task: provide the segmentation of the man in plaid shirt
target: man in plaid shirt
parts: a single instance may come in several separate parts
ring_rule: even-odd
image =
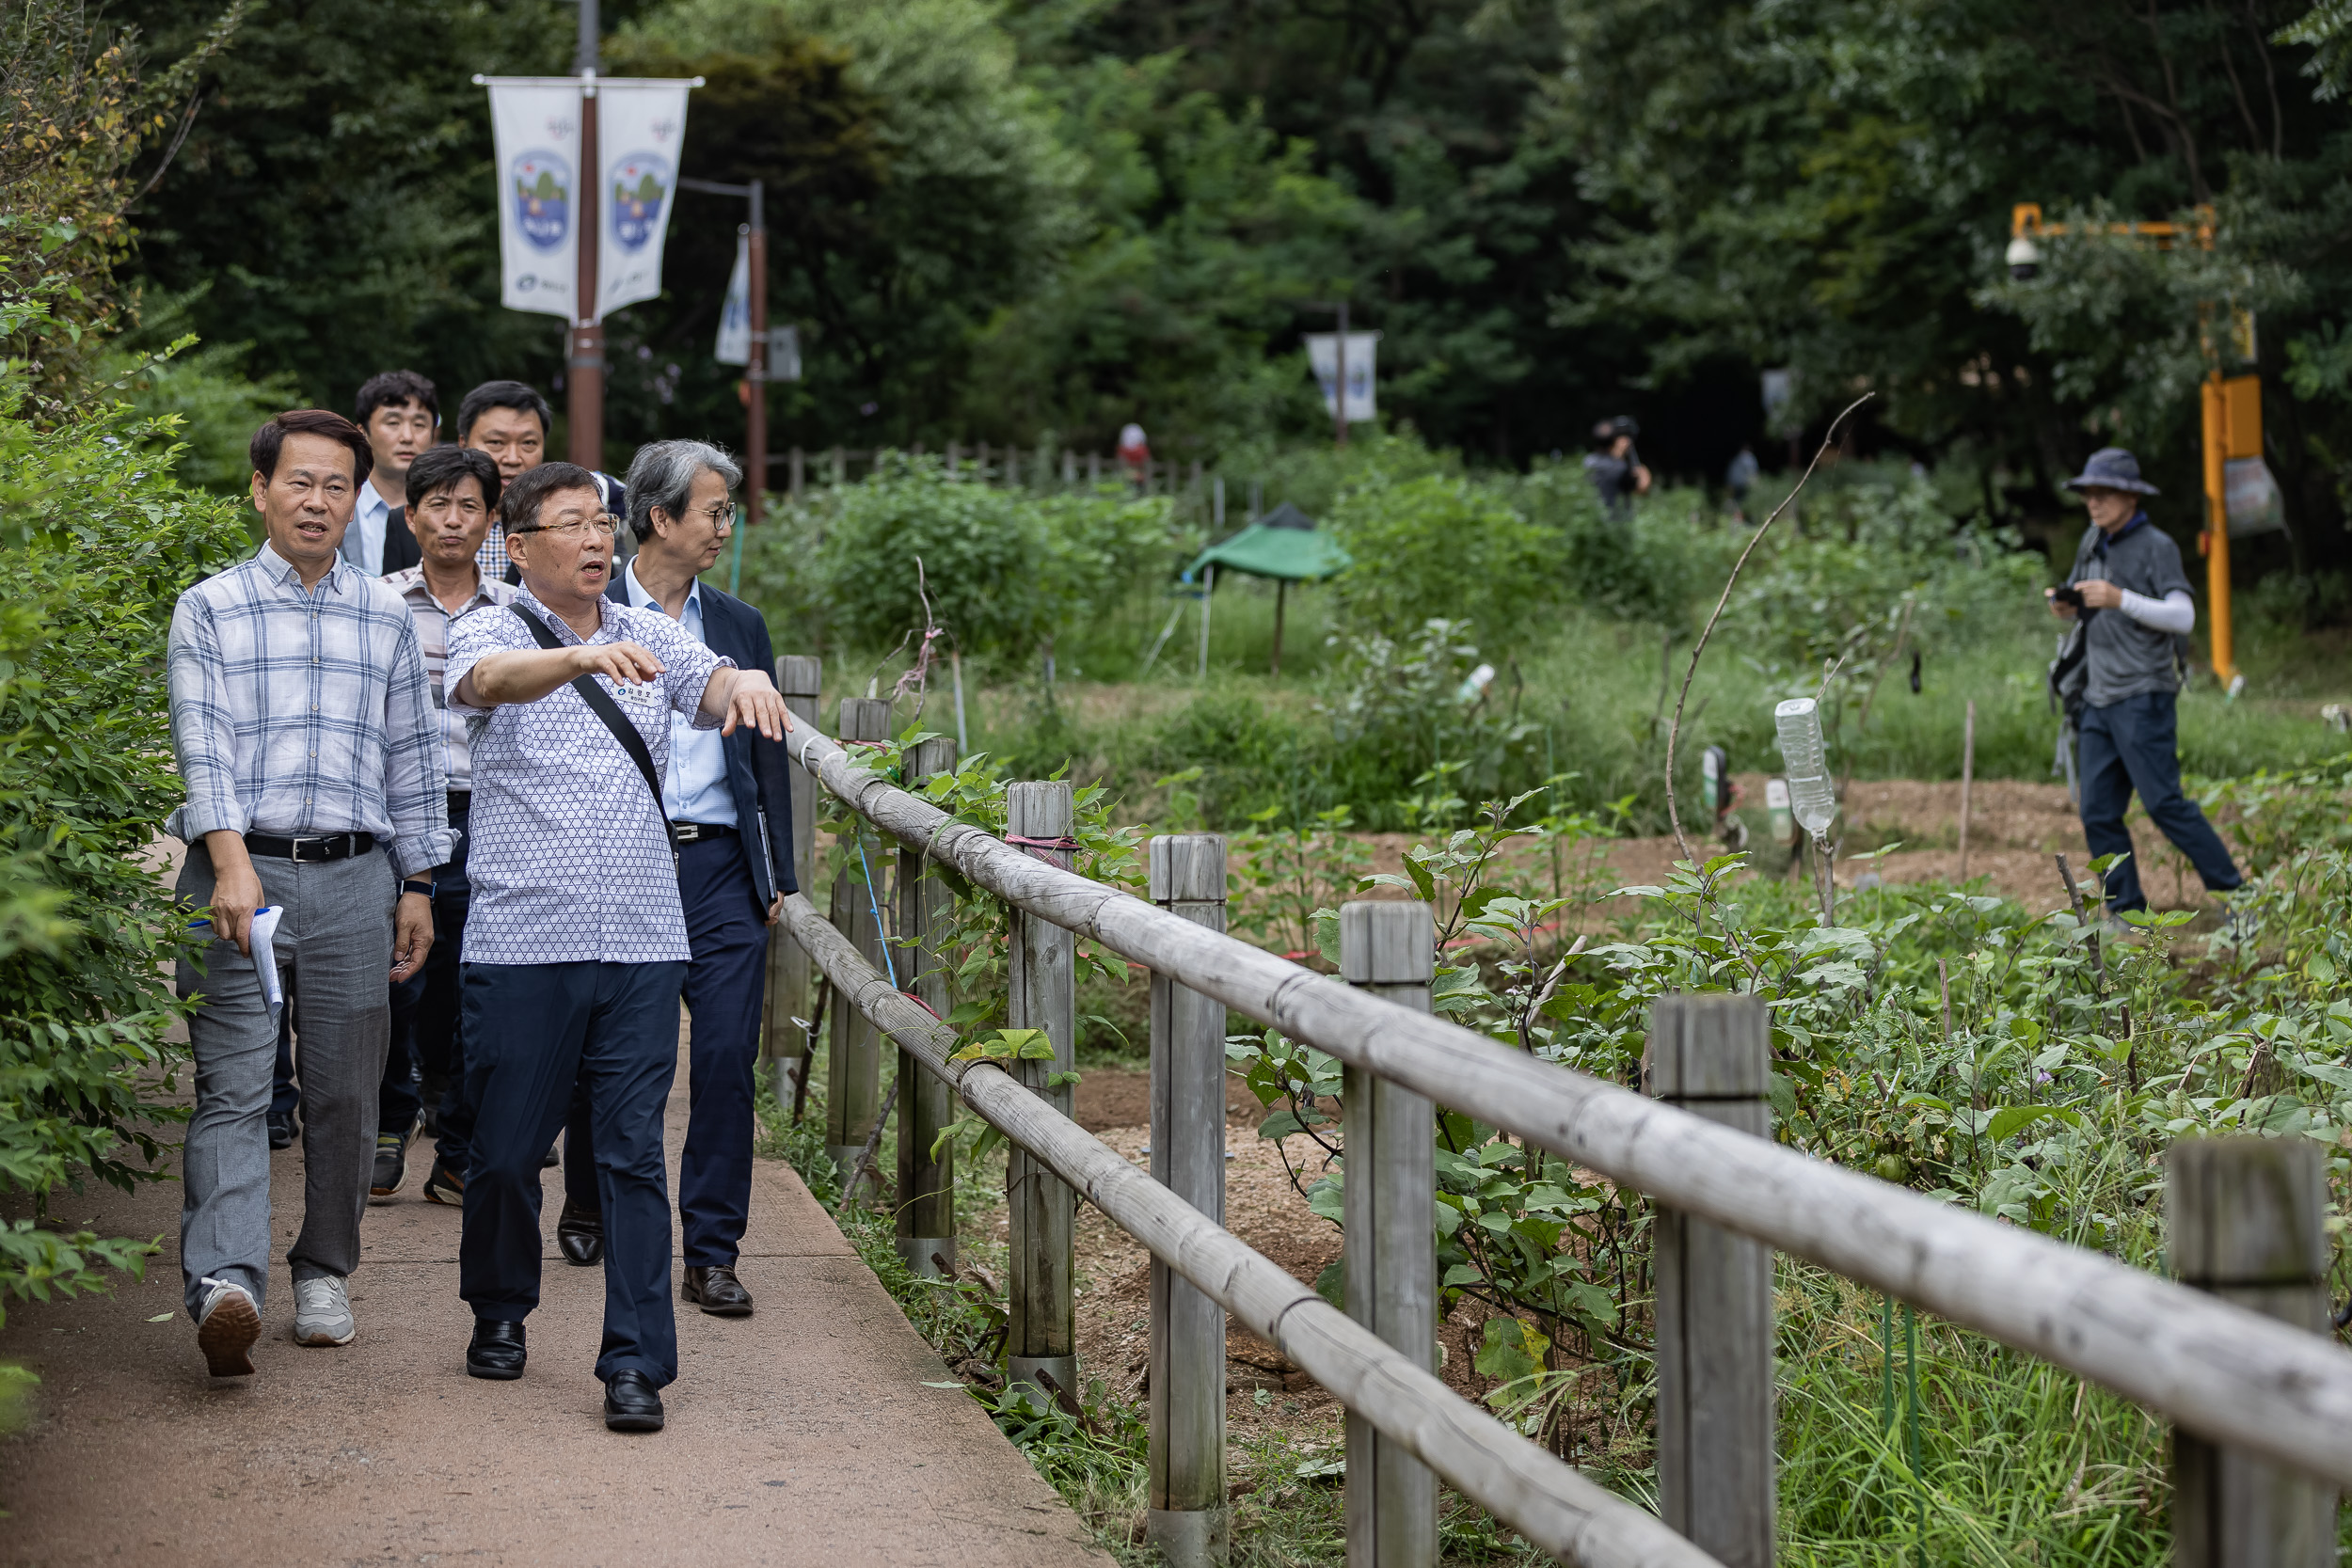
[[[211,942],[178,972],[181,994],[202,999],[190,1020],[197,1100],[184,1148],[182,1258],[185,1301],[214,1376],[250,1374],[270,1260],[270,1153],[265,1127],[280,993],[290,991],[303,1045],[304,1214],[289,1256],[296,1297],[295,1343],[342,1346],[357,1337],[345,1282],[358,1260],[389,1029],[388,981],[415,974],[432,944],[432,873],[451,858],[440,728],[410,611],[395,592],[342,561],[338,550],[373,457],[365,435],[338,414],[307,409],[278,415],[253,436],[251,494],[268,540],[250,561],[188,589],[176,606],[167,651],[174,750],[188,799],[166,826],[188,847],[177,891],[188,904],[208,908]]]

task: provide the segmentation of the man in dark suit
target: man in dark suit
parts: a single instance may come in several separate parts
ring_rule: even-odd
[[[726,736],[675,723],[662,800],[677,843],[681,898],[691,955],[682,995],[692,1021],[689,1118],[677,1197],[684,1244],[682,1299],[718,1316],[748,1316],[754,1302],[734,1271],[747,1220],[753,1155],[755,1080],[769,933],[795,882],[786,749],[747,725]],[[640,448],[626,481],[637,553],[612,581],[607,595],[631,607],[660,611],[738,668],[772,673],[775,660],[768,629],[756,610],[698,579],[715,562],[733,527],[732,487],[743,475],[727,454],[706,443],[675,439]],[[559,1220],[559,1243],[572,1261],[594,1261],[601,1241],[591,1137],[578,1105],[565,1135],[565,1203]]]

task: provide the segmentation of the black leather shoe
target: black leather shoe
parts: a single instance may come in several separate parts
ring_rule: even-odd
[[[683,1271],[680,1299],[691,1304],[698,1304],[706,1314],[725,1317],[750,1316],[754,1310],[753,1298],[739,1281],[731,1266],[690,1267]]]
[[[623,1370],[608,1382],[604,1407],[607,1429],[624,1432],[659,1432],[664,1426],[664,1412],[660,1394],[645,1374],[635,1370]]]
[[[578,1210],[566,1203],[560,1213],[557,1228],[558,1248],[568,1262],[580,1266],[594,1265],[601,1261],[604,1254],[604,1229],[600,1212]]]
[[[477,1318],[466,1356],[466,1370],[469,1376],[492,1380],[513,1380],[522,1377],[526,1362],[525,1332],[523,1323]]]
[[[280,1113],[272,1111],[266,1114],[269,1147],[274,1150],[283,1149],[292,1146],[296,1136],[295,1114],[291,1111]]]

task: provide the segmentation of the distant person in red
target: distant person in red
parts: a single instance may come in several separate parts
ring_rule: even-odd
[[[1139,424],[1129,422],[1120,431],[1117,455],[1126,468],[1130,482],[1140,487],[1148,487],[1151,455],[1145,432]]]

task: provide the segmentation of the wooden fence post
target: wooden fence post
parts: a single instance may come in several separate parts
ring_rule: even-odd
[[[896,1246],[910,1271],[918,1277],[952,1276],[957,1263],[952,1149],[942,1149],[935,1159],[931,1148],[956,1117],[952,1087],[902,1047],[898,1060],[898,1120]],[[902,847],[898,853],[899,987],[917,996],[937,1017],[948,1012],[946,974],[935,943],[951,912],[952,895],[920,849]],[[905,777],[910,787],[936,773],[954,771],[958,750],[953,738],[938,737],[920,743],[906,755]]]
[[[803,496],[805,482],[805,459],[803,450],[796,446],[789,450],[788,492],[793,500],[798,500]]]
[[[807,1022],[812,1016],[811,966],[807,955],[779,924],[771,930],[759,1067],[763,1081],[782,1096],[785,1092],[780,1078],[787,1063],[804,1060],[809,1044]],[[787,762],[792,822],[791,863],[803,890],[812,887],[816,784],[799,762]],[[821,683],[821,659],[810,656],[784,655],[776,660],[775,682],[794,721],[817,724]]]
[[[837,487],[847,483],[848,463],[845,449],[836,445],[832,451],[831,457],[832,483]]]
[[[1073,449],[1064,448],[1062,452],[1061,470],[1061,479],[1064,487],[1074,487],[1077,481],[1076,456]]]
[[[2330,1254],[2322,1225],[2328,1209],[2323,1148],[2302,1138],[2246,1136],[2183,1140],[2169,1150],[2166,1207],[2170,1261],[2182,1283],[2320,1335],[2328,1332],[2329,1315],[2326,1278]],[[2336,1561],[2336,1497],[2322,1481],[2176,1430],[2173,1435],[2172,1533],[2177,1568],[2316,1568]]]
[[[1730,1568],[1771,1568],[1775,1553],[1772,1255],[1768,1246],[1660,1205],[1653,1232],[1658,1379],[1658,1465],[1661,1513],[1664,1523]],[[1771,1132],[1769,1014],[1765,1003],[1750,995],[1667,995],[1657,1000],[1644,1066],[1648,1093],[1705,1119],[1764,1138]]]
[[[1434,1111],[1429,1099],[1352,1067],[1344,1071],[1343,1128],[1345,1308],[1350,1316],[1424,1370],[1435,1369],[1437,1309],[1434,1220]],[[1438,1560],[1437,1482],[1428,1467],[1352,1411],[1346,1416],[1345,1553],[1348,1568],[1433,1568]],[[1418,902],[1356,901],[1341,908],[1342,977],[1349,983],[1415,1011],[1428,1012],[1434,963],[1434,929],[1431,907]]]
[[[1009,1379],[1041,1386],[1046,1379],[1074,1401],[1078,1394],[1073,1292],[1075,1196],[1046,1165],[1015,1147],[1008,1164],[1009,1310]],[[1054,1059],[1012,1063],[1015,1077],[1066,1117],[1074,1105],[1070,1085],[1047,1088],[1051,1075],[1074,1070],[1074,935],[1046,919],[1016,910],[1012,915],[1009,975],[1009,1027],[1045,1031],[1055,1050]],[[1025,848],[1038,859],[1068,868],[1075,855],[1052,846],[1067,842],[1073,827],[1073,788],[1066,780],[1010,784],[1008,798],[1008,836],[1049,847]]]
[[[845,1180],[875,1128],[880,1101],[880,1036],[873,1026],[854,1006],[834,1006],[827,1097],[827,1149]],[[834,880],[834,919],[875,969],[888,974],[897,955],[884,953],[882,879],[888,866],[879,844],[867,843],[862,861],[853,842]],[[839,737],[843,743],[887,740],[890,727],[890,703],[883,699],[847,698],[841,702]],[[844,1193],[844,1205],[859,1201],[859,1194]]]
[[[1087,481],[1089,487],[1099,484],[1101,478],[1101,454],[1097,452],[1089,452],[1087,456]]]
[[[1145,1535],[1172,1568],[1204,1568],[1230,1556],[1230,1520],[1225,1483],[1226,1319],[1222,1308],[1155,1259],[1151,1265],[1150,1426],[1151,1498]],[[1223,1005],[1155,974],[1150,978],[1152,1175],[1216,1226],[1225,1224],[1225,1009]],[[1226,844],[1217,834],[1157,836],[1150,842],[1149,894],[1157,906],[1222,934],[1227,923]]]

